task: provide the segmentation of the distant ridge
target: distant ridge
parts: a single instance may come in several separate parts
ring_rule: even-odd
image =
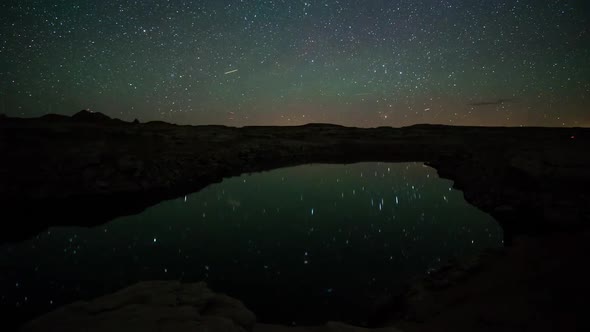
[[[40,117],[40,119],[51,121],[65,121],[70,119],[70,117],[68,116],[57,114],[53,114],[53,113],[51,114],[46,114]]]
[[[106,115],[102,113],[98,112],[92,112],[88,110],[81,110],[81,111],[73,115],[71,118],[78,121],[89,122],[107,122],[113,120],[113,119]]]
[[[140,122],[137,118],[132,121],[127,121],[116,118],[112,118],[100,112],[95,112],[85,109],[70,116],[66,115],[51,113],[35,117],[14,117],[0,112],[0,121],[5,122],[38,122],[45,123],[49,122],[62,123],[73,123],[103,125],[137,125],[148,126],[154,128],[183,127],[218,128],[248,128],[252,129],[261,128],[275,128],[279,127],[288,128],[339,128],[362,129],[402,129],[425,130],[447,130],[455,128],[460,130],[479,129],[508,128],[513,129],[544,130],[548,128],[557,129],[585,129],[589,127],[555,127],[533,126],[491,126],[469,125],[445,124],[436,124],[420,123],[407,126],[397,127],[390,126],[364,127],[356,127],[344,125],[327,123],[310,123],[298,125],[288,125],[284,126],[270,125],[250,125],[239,127],[217,124],[180,124],[167,122],[160,120],[155,120],[144,122]]]
[[[466,127],[464,126],[453,126],[442,124],[432,124],[420,123],[422,124],[417,124],[401,127],[404,128],[436,128],[455,127]]]
[[[342,128],[345,127],[345,126],[337,124],[325,123],[309,123],[301,126],[304,127],[338,127]]]

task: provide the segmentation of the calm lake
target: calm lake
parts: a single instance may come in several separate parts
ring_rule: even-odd
[[[443,264],[452,258],[475,254],[486,248],[502,247],[502,229],[491,217],[465,202],[462,193],[451,188],[453,182],[438,178],[435,170],[420,163],[360,163],[348,165],[305,165],[227,179],[188,196],[159,204],[138,215],[120,218],[97,228],[53,228],[28,241],[0,247],[0,303],[3,311],[20,320],[72,301],[96,297],[142,280],[173,279],[192,281],[205,280],[212,289],[240,299],[257,314],[259,321],[303,324],[339,320],[362,323],[373,303],[398,290],[404,281]]]

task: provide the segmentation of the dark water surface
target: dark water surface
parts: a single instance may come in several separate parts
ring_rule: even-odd
[[[59,305],[104,294],[139,281],[157,279],[206,280],[213,290],[241,299],[263,322],[316,323],[328,320],[341,320],[362,323],[373,303],[398,290],[403,281],[441,265],[451,258],[474,254],[484,249],[502,246],[502,230],[492,218],[466,203],[461,192],[451,189],[452,182],[438,178],[435,170],[418,163],[360,163],[349,165],[305,165],[227,179],[181,199],[164,202],[138,215],[120,218],[98,228],[54,228],[26,242],[0,247],[0,303],[2,312],[21,320]]]

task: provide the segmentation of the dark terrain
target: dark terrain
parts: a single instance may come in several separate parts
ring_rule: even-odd
[[[372,323],[376,326],[393,325],[405,331],[489,331],[530,331],[583,330],[586,326],[586,302],[590,292],[587,254],[590,245],[587,225],[590,219],[590,196],[587,189],[590,184],[590,130],[579,128],[504,128],[419,125],[397,129],[388,127],[365,129],[318,124],[295,127],[269,127],[179,126],[161,122],[131,123],[109,118],[101,114],[83,111],[71,117],[49,115],[34,119],[0,118],[0,207],[4,217],[0,243],[23,240],[51,226],[63,225],[92,226],[104,223],[118,216],[137,213],[158,202],[191,193],[229,176],[306,163],[347,163],[365,161],[424,162],[437,169],[440,176],[454,181],[454,186],[463,191],[467,201],[495,218],[503,226],[507,248],[448,266],[411,284],[405,292],[381,304]],[[266,331],[269,327],[250,321],[242,328]],[[348,330],[335,328],[327,331]]]

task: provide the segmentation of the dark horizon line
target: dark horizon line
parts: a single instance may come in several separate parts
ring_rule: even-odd
[[[140,122],[137,118],[133,121],[127,121],[117,118],[113,118],[103,113],[86,110],[82,110],[70,116],[66,115],[53,113],[48,113],[40,116],[32,117],[26,117],[10,116],[0,113],[0,121],[13,120],[35,121],[42,120],[50,121],[55,120],[62,120],[73,121],[81,123],[105,123],[111,121],[128,124],[164,124],[176,126],[207,127],[245,128],[270,127],[294,127],[317,126],[326,126],[356,129],[371,129],[386,128],[399,129],[417,127],[450,127],[473,128],[544,128],[567,129],[590,129],[590,127],[579,126],[565,127],[560,127],[537,125],[531,126],[527,125],[505,126],[466,125],[456,124],[451,125],[438,123],[418,123],[401,127],[387,126],[360,127],[329,123],[313,122],[297,125],[257,125],[235,126],[220,124],[181,124],[169,122],[161,120],[153,120],[145,122]],[[79,119],[80,114],[84,114],[84,112],[95,115],[96,119]],[[482,104],[483,105],[492,105],[490,104]]]

